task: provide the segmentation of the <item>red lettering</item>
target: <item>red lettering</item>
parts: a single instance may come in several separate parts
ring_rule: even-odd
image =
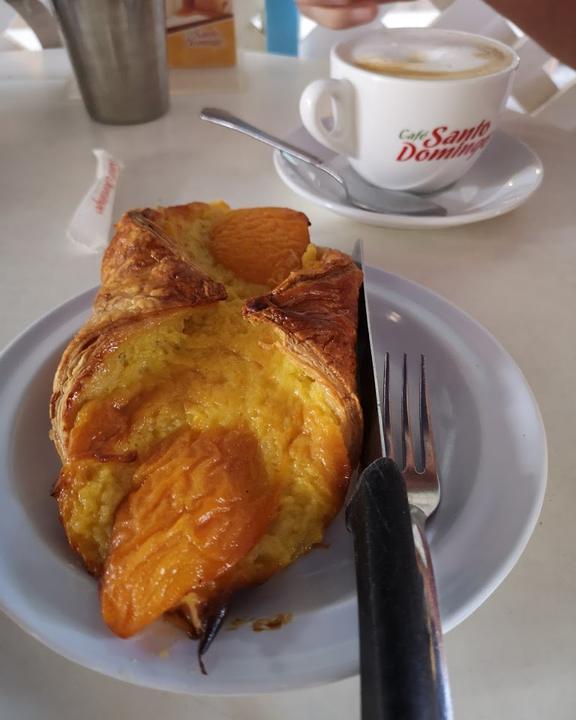
[[[468,129],[462,130],[458,140],[459,143],[467,142],[469,140],[474,137],[475,132],[476,128],[470,128]]]
[[[446,126],[440,126],[431,131],[433,137],[423,143],[420,149],[416,143],[405,141],[396,159],[401,162],[413,159],[417,162],[439,160],[446,160],[463,157],[469,158],[476,154],[487,145],[491,137],[490,129],[491,123],[484,121],[476,127],[452,131],[449,137],[443,139],[442,133],[446,130]],[[474,138],[480,133],[481,137],[470,141],[470,137]],[[451,145],[446,145],[451,138],[453,139]],[[455,135],[457,142],[453,141]]]
[[[451,132],[448,136],[444,138],[443,143],[443,144],[448,145],[454,144],[454,143],[458,142],[460,131],[456,130]]]
[[[102,214],[108,200],[111,190],[113,186],[108,177],[106,177],[103,184],[102,188],[99,194],[94,201],[95,208],[98,214]]]
[[[429,160],[433,160],[448,159],[454,156],[457,150],[457,147],[444,147],[442,148],[436,148],[431,154]]]
[[[477,138],[481,130],[481,124],[478,124],[473,130],[472,134],[470,135],[470,139],[474,139]]]
[[[416,151],[416,147],[414,143],[405,142],[403,147],[399,153],[396,159],[398,161],[405,161],[411,159],[414,155]]]
[[[470,157],[475,154],[484,147],[488,142],[491,136],[486,136],[481,139],[475,142],[467,143],[461,145],[458,149],[454,157],[466,156]]]
[[[101,189],[98,195],[93,200],[95,208],[99,215],[103,213],[109,198],[111,192],[115,185],[119,172],[119,168],[116,162],[110,162],[108,166],[108,170]]]
[[[471,143],[466,143],[468,144],[462,144],[459,148],[457,153],[456,156],[459,157],[463,155],[470,155],[474,152],[473,147],[474,149],[475,144]]]
[[[442,133],[448,130],[447,126],[441,126],[434,128],[431,132],[431,136],[423,142],[423,146],[427,148],[431,148],[435,147],[442,142]]]
[[[480,123],[479,130],[479,135],[482,136],[486,135],[490,130],[491,126],[491,122],[489,121],[483,121]]]

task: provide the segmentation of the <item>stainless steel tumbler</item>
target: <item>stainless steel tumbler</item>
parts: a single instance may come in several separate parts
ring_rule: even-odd
[[[88,112],[93,119],[107,124],[133,124],[151,121],[165,114],[169,106],[168,75],[166,53],[164,0],[52,0],[55,12],[61,26],[82,96]]]

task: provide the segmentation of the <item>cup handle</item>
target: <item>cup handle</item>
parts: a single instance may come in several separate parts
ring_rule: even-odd
[[[355,101],[354,92],[354,86],[347,79],[322,79],[313,82],[305,88],[300,100],[300,112],[302,121],[306,129],[317,141],[340,154],[354,157],[356,153],[356,135],[354,105]],[[327,107],[331,108],[332,126],[329,130],[324,122]]]

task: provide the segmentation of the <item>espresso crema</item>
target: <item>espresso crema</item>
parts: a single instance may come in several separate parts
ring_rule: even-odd
[[[513,61],[512,53],[487,41],[484,43],[476,37],[456,36],[432,34],[408,32],[405,38],[395,33],[393,39],[383,40],[381,44],[357,48],[352,62],[356,67],[378,74],[403,78],[448,80],[480,77],[494,74],[509,67]]]

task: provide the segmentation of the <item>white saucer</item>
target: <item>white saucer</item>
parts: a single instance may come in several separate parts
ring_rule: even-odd
[[[298,175],[278,150],[274,152],[274,166],[281,179],[295,192],[310,201],[351,219],[371,225],[395,228],[437,228],[469,224],[507,213],[524,203],[539,186],[543,176],[543,165],[535,152],[522,142],[502,131],[496,131],[491,141],[476,163],[460,180],[446,189],[425,196],[445,207],[449,213],[443,217],[416,216],[369,212],[343,203],[325,187],[316,187],[305,178]],[[304,128],[300,127],[287,137],[287,141],[312,153],[326,162],[341,164],[344,160],[314,140]]]

